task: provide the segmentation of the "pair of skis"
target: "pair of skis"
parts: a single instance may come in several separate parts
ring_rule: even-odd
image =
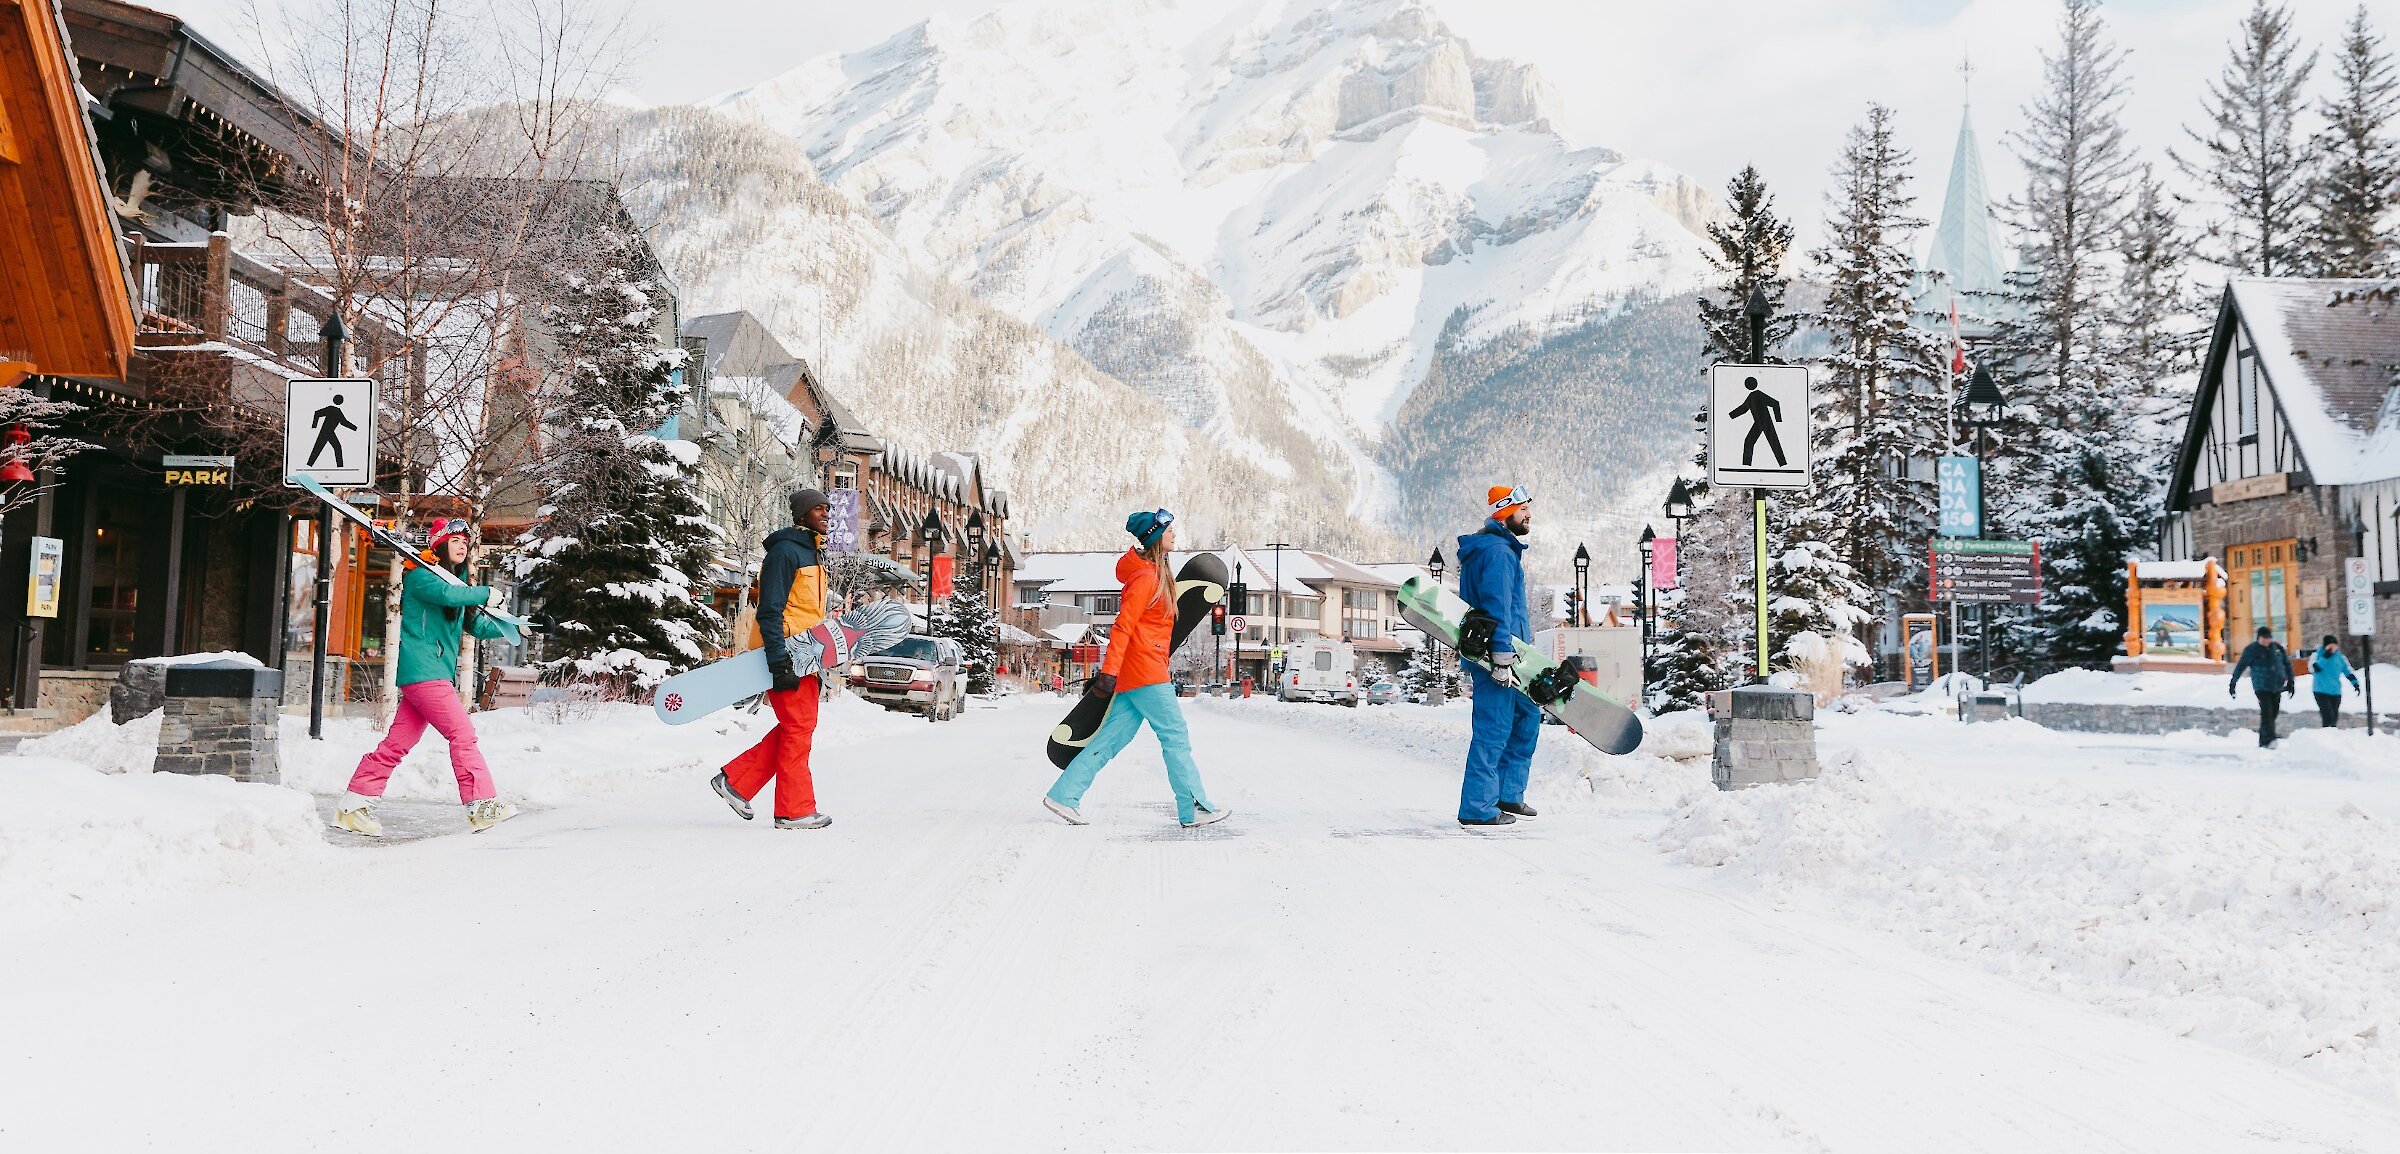
[[[365,530],[374,541],[391,550],[410,568],[425,568],[447,584],[463,587],[467,584],[434,558],[429,551],[419,551],[398,534],[377,524],[362,511],[339,498],[314,478],[303,475],[287,476],[287,481],[319,498],[335,513]],[[500,610],[486,608],[481,611],[504,629],[511,644],[521,644],[527,631],[532,628],[524,619]]]

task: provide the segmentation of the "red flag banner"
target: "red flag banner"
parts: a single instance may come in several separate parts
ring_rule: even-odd
[[[930,571],[931,597],[938,600],[951,598],[953,591],[954,558],[946,553],[932,557]]]

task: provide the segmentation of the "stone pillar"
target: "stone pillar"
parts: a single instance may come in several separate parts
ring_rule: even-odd
[[[1814,744],[1813,697],[1806,692],[1747,685],[1730,691],[1725,708],[1717,710],[1712,778],[1718,789],[1728,790],[1770,783],[1815,779],[1819,771]]]
[[[240,781],[280,783],[279,719],[283,685],[280,671],[228,660],[170,666],[165,674],[164,712],[154,768],[157,772],[226,774]]]

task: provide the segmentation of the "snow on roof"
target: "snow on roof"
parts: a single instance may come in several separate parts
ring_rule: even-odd
[[[1357,567],[1398,588],[1412,578],[1431,581],[1431,574],[1422,566],[1415,563],[1396,562],[1392,563],[1365,563]]]
[[[1242,580],[1253,595],[1272,591],[1276,585],[1277,570],[1274,550],[1251,551],[1238,546],[1232,546],[1218,551],[1227,564],[1228,570]],[[1296,575],[1307,566],[1300,550],[1284,549],[1280,574],[1282,591],[1286,597],[1316,598],[1319,594]]]
[[[1087,623],[1072,623],[1047,628],[1043,631],[1052,638],[1070,645],[1080,643],[1089,631],[1091,626]]]
[[[1020,585],[1038,584],[1044,593],[1115,592],[1121,587],[1115,576],[1115,565],[1122,552],[1033,552],[1026,555],[1016,571],[1015,582]]]
[[[2400,347],[2400,282],[2301,278],[2235,278],[2227,285],[2291,433],[2316,484],[2357,484],[2400,476],[2400,431],[2379,428],[2392,392]]]

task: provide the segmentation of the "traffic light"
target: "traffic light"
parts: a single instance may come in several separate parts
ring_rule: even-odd
[[[1211,633],[1216,636],[1224,636],[1227,631],[1227,607],[1221,603],[1211,607]]]
[[[1567,612],[1567,619],[1571,624],[1580,623],[1581,619],[1578,613],[1578,594],[1576,590],[1570,589],[1565,592],[1565,604]]]
[[[1245,616],[1249,611],[1247,600],[1246,583],[1237,581],[1228,586],[1227,602],[1232,613]]]

